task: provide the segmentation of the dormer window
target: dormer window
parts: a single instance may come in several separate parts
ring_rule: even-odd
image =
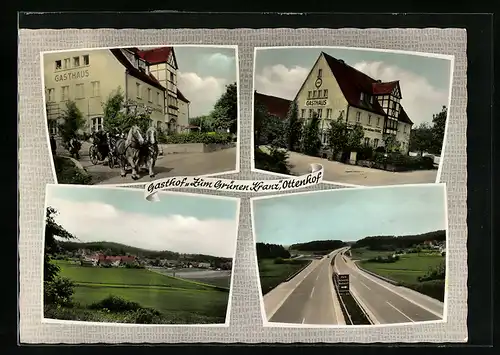
[[[363,102],[365,97],[364,93],[362,92],[361,91],[360,97],[360,101]]]
[[[322,76],[322,69],[318,69],[318,78],[321,78]]]

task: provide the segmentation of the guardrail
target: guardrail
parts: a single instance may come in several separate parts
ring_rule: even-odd
[[[339,299],[342,312],[347,325],[369,325],[374,324],[370,318],[367,313],[357,300],[352,294],[350,290],[345,288],[340,288],[339,275],[335,270],[332,275],[332,280],[338,299]],[[331,264],[334,265],[336,257],[340,254],[336,254],[332,259]]]
[[[294,278],[296,276],[306,268],[312,263],[312,260],[308,260],[304,265],[292,274],[286,278],[284,282],[287,282]]]

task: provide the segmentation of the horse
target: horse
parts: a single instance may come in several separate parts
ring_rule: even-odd
[[[150,176],[152,178],[155,176],[154,169],[155,164],[159,153],[157,137],[157,131],[154,126],[150,126],[146,132],[145,151],[143,156],[144,164],[147,168]]]
[[[140,130],[138,126],[135,125],[130,128],[128,133],[126,139],[121,138],[117,141],[115,146],[116,154],[120,163],[120,167],[121,169],[120,173],[121,177],[126,177],[126,167],[127,163],[131,167],[132,171],[131,177],[135,180],[139,179],[138,170],[140,164],[143,148],[145,141]]]

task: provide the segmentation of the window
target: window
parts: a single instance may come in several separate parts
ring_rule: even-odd
[[[377,148],[379,143],[379,139],[375,138],[373,142],[374,149],[375,148]]]
[[[374,97],[372,96],[370,96],[370,104],[373,104],[374,102]]]
[[[375,125],[379,126],[380,124],[380,117],[377,117],[377,124]]]
[[[140,83],[136,83],[136,97],[140,99],[142,98],[141,95],[141,85]]]
[[[65,101],[69,100],[69,86],[64,86],[62,87],[61,96],[61,101]]]
[[[403,124],[403,132],[406,133],[406,128],[407,128],[406,124]]]
[[[93,81],[95,82],[91,82],[92,88],[92,97],[96,97],[100,96],[100,82],[98,81]]]
[[[171,72],[169,72],[170,76],[170,80],[173,84],[174,82],[174,74]]]
[[[75,98],[78,99],[83,99],[85,97],[84,92],[84,84],[82,83],[80,84],[76,84],[76,94]]]
[[[79,67],[80,65],[80,57],[76,56],[78,57],[74,57],[73,60],[73,66],[75,67]]]
[[[67,69],[70,68],[70,58],[65,58],[64,60],[64,64],[63,69]]]
[[[56,60],[55,63],[55,69],[58,70],[62,68],[61,60]]]
[[[317,98],[317,90],[314,90],[313,93],[313,98]]]
[[[313,116],[313,109],[309,109],[309,116],[307,117],[312,118]]]
[[[331,118],[332,113],[332,109],[328,108],[327,107],[326,113],[326,117],[327,119]]]
[[[371,115],[368,115],[368,125],[371,125]]]
[[[102,117],[95,117],[93,118],[92,119],[92,129],[94,132],[99,131],[102,129]]]
[[[325,89],[323,90],[324,94],[323,94],[326,99],[328,96],[328,89]]]
[[[364,101],[364,100],[365,96],[364,98],[364,94],[365,93],[361,92],[360,97],[360,101]]]
[[[83,55],[83,65],[87,66],[88,64],[89,66],[89,55]]]
[[[55,120],[49,120],[48,122],[50,134],[53,135],[57,135],[58,133],[58,128],[57,121]]]
[[[312,95],[312,91],[308,91],[308,99],[311,99]]]
[[[322,69],[319,69],[318,72],[318,78],[321,78],[322,76]]]
[[[157,123],[157,127],[155,127],[159,130],[163,129],[162,128],[162,122],[160,121],[155,122]]]
[[[151,88],[146,89],[149,91],[147,91],[148,97],[148,102],[152,102],[152,92]]]
[[[49,102],[55,102],[55,90],[54,88],[51,88],[47,89],[47,96],[46,101]]]
[[[305,109],[301,109],[301,118],[305,118],[306,110]]]
[[[366,137],[365,136],[364,141],[365,146],[369,146],[370,142],[370,138]]]
[[[321,98],[322,96],[322,90],[318,90],[318,98]]]
[[[160,93],[158,91],[157,93],[156,104],[161,105]]]
[[[359,112],[357,112],[356,115],[356,121],[359,122],[360,122],[361,113]]]
[[[319,108],[317,114],[318,112],[318,118],[322,118],[322,110],[323,109]]]

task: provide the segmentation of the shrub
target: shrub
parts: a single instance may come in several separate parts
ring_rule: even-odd
[[[149,308],[144,308],[137,310],[135,316],[135,322],[141,324],[149,324],[156,323],[154,319],[161,317],[161,313],[159,311]]]
[[[357,154],[357,159],[360,160],[371,160],[374,154],[373,148],[369,146],[364,146],[360,148]]]
[[[209,132],[207,133],[203,132],[192,132],[188,133],[182,133],[170,135],[164,137],[164,143],[169,144],[181,144],[192,143],[215,144],[228,144],[232,142],[232,135],[227,133]]]
[[[428,281],[421,282],[408,284],[402,282],[401,286],[407,287],[412,289],[423,294],[441,301],[444,301],[445,287],[445,280],[432,280]]]
[[[110,295],[110,296],[100,301],[91,304],[88,308],[91,309],[103,310],[104,309],[108,310],[112,312],[118,312],[135,311],[143,308],[139,303],[130,301],[117,296]]]
[[[446,268],[445,262],[441,262],[437,267],[429,269],[429,271],[423,276],[418,277],[418,281],[422,282],[434,280],[445,280]]]
[[[58,183],[67,184],[72,184],[89,185],[93,182],[91,176],[80,170],[70,159],[56,156],[54,159],[54,163],[57,177]]]
[[[256,147],[255,151],[255,168],[272,172],[284,174],[290,174],[290,169],[287,161],[288,159],[288,155],[286,151],[272,148],[269,153],[267,153]]]
[[[50,304],[60,306],[70,306],[72,302],[72,296],[74,292],[74,284],[70,279],[60,277],[56,277],[53,281],[44,281],[44,304]]]

